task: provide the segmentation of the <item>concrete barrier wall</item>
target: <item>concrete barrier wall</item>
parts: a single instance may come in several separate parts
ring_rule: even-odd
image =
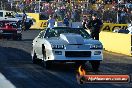
[[[125,54],[131,56],[132,56],[132,50],[131,45],[132,47],[132,38],[131,40],[132,36],[131,34],[125,34],[117,33],[105,32],[101,32],[100,35],[100,41],[102,42],[103,46],[105,49],[106,50],[119,53]]]

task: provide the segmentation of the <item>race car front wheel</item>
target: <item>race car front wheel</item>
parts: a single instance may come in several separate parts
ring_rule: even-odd
[[[34,64],[38,64],[42,62],[42,60],[38,59],[37,58],[36,53],[34,51],[32,57],[32,61]]]
[[[100,63],[100,61],[90,61],[90,62],[92,66],[93,71],[99,71]]]
[[[49,69],[51,66],[51,61],[47,61],[46,58],[46,52],[45,47],[46,46],[42,45],[42,50],[43,58],[42,65],[45,69]]]

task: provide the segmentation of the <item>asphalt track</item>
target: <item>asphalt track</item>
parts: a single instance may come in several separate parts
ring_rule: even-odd
[[[41,65],[34,64],[33,65],[31,61],[31,57],[30,53],[32,48],[32,41],[34,38],[40,31],[36,30],[31,30],[29,31],[24,31],[23,34],[23,40],[21,41],[17,41],[2,39],[0,39],[0,88],[132,88],[132,83],[118,84],[105,84],[107,83],[101,84],[85,84],[81,85],[77,83],[76,78],[76,73],[77,69],[75,68],[73,64],[55,64],[51,67],[53,68],[49,70],[44,69]],[[132,57],[127,56],[110,52],[106,52],[105,50],[104,55],[104,59],[102,63],[101,62],[100,72],[98,73],[108,73],[108,74],[112,73],[123,74],[127,74],[132,75]],[[86,66],[87,73],[90,72],[92,72],[90,64],[88,62],[87,68]]]

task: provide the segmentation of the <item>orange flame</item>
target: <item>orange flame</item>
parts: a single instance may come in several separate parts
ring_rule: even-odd
[[[79,69],[78,69],[80,76],[84,76],[86,73],[84,69],[83,70],[82,66],[79,66]]]

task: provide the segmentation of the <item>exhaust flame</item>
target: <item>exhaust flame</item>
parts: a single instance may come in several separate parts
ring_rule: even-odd
[[[78,72],[79,70],[79,75],[82,76],[86,75],[86,73],[84,69],[83,70],[82,66],[79,66]]]
[[[77,82],[80,84],[84,84],[86,81],[86,77],[85,79],[86,71],[82,68],[81,64],[78,69],[78,74],[76,76],[77,78]]]

